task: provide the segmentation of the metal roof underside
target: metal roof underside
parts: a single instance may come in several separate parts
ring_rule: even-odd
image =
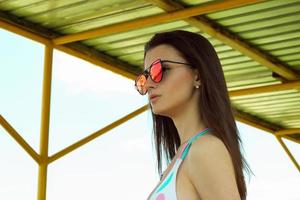
[[[172,1],[150,0],[56,0],[50,1],[42,0],[1,0],[0,5],[0,21],[13,25],[52,41],[54,45],[75,50],[107,64],[106,68],[114,67],[129,74],[133,77],[143,69],[143,49],[145,42],[158,32],[180,29],[202,34],[214,45],[222,64],[236,117],[255,124],[273,132],[288,129],[299,130],[288,135],[283,135],[288,139],[300,143],[300,28],[300,0],[282,0],[252,2],[247,0],[233,2],[249,2],[237,6],[225,7],[222,1],[196,0],[180,0]],[[191,14],[187,17],[182,17],[178,11],[202,7],[197,15]],[[99,32],[91,33],[92,37],[80,34],[91,30]],[[60,37],[68,35],[75,37]],[[166,15],[173,12],[175,15]],[[222,6],[214,6],[218,4]]]

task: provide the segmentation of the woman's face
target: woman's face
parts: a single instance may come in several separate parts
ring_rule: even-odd
[[[187,105],[195,101],[195,95],[200,95],[195,93],[197,89],[194,87],[197,83],[197,75],[196,70],[187,65],[170,63],[166,62],[164,66],[169,69],[163,72],[163,79],[158,83],[153,82],[149,76],[146,83],[146,87],[148,90],[148,95],[149,99],[152,109],[153,113],[156,114],[170,117],[174,116],[179,112],[183,110]],[[167,60],[185,63],[188,63],[180,54],[176,49],[169,45],[162,44],[149,50],[146,54],[144,62],[144,69],[146,69],[155,61],[159,59],[163,60]],[[156,98],[152,99],[149,98],[153,95],[160,95]]]

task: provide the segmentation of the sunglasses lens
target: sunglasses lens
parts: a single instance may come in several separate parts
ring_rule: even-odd
[[[152,67],[150,69],[150,75],[153,81],[157,83],[161,81],[162,77],[162,64],[159,59],[157,62],[153,63]]]
[[[147,91],[145,86],[146,82],[146,78],[145,75],[142,74],[138,76],[135,82],[136,82],[136,88],[140,94],[146,94]]]
[[[150,69],[149,74],[154,82],[159,83],[162,79],[162,64],[160,60],[157,60],[151,65]],[[136,79],[135,82],[135,86],[139,93],[143,95],[147,93],[147,90],[145,86],[146,84],[148,75],[144,75],[147,73],[143,72],[145,73],[139,75]]]

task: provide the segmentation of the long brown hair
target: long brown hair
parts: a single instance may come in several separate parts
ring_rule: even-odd
[[[200,101],[199,101],[201,117],[205,126],[210,128],[212,134],[222,140],[230,154],[233,163],[237,185],[242,200],[246,199],[247,194],[247,190],[244,178],[243,169],[246,169],[247,172],[251,171],[245,159],[241,153],[240,148],[242,144],[234,118],[223,72],[219,59],[216,52],[213,47],[207,39],[199,34],[180,30],[160,33],[155,34],[145,46],[144,53],[144,57],[149,50],[159,45],[164,44],[170,45],[180,52],[184,59],[193,66],[197,68],[200,75],[201,83]],[[168,117],[155,114],[152,111],[153,127],[155,145],[157,160],[158,175],[162,175],[162,156],[165,156],[167,163],[169,163],[175,155],[180,145],[180,137],[172,119]]]

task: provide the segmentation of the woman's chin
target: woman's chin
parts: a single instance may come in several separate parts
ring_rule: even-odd
[[[165,116],[166,117],[170,117],[170,113],[165,110],[161,110],[157,108],[156,109],[152,107],[152,112],[156,115]]]
[[[157,108],[154,107],[156,106],[152,106],[152,112],[157,115],[162,115],[161,111]]]

